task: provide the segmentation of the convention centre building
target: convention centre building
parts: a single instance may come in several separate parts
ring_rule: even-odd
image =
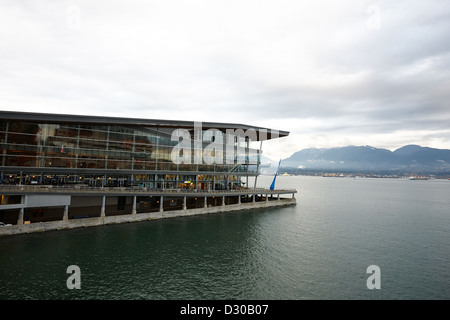
[[[227,211],[243,209],[247,203],[250,207],[282,205],[295,203],[295,190],[281,190],[257,187],[257,179],[260,170],[263,141],[286,137],[290,132],[239,124],[77,115],[0,111],[0,220],[2,224],[0,234],[9,234],[71,228],[83,226],[146,220],[154,218]]]

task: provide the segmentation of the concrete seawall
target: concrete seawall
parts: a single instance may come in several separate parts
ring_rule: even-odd
[[[296,204],[296,198],[291,198],[287,199],[282,199],[274,201],[269,201],[253,202],[220,206],[182,210],[142,213],[100,217],[96,217],[80,219],[74,219],[57,221],[45,222],[7,226],[0,227],[0,236],[5,236],[19,234],[71,229],[83,227],[89,227],[113,224],[170,218],[227,212],[239,211],[253,209],[287,206]]]

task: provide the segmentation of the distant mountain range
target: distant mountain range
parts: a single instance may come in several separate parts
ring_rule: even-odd
[[[450,150],[444,149],[438,149],[413,145],[408,145],[393,151],[376,148],[369,146],[352,146],[333,148],[311,148],[300,150],[281,162],[281,168],[290,168],[312,170],[374,171],[380,170],[401,171],[425,171],[446,172],[450,172]],[[271,168],[275,167],[272,163]]]

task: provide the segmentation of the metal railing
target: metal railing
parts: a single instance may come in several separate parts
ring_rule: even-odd
[[[174,194],[174,195],[182,193],[187,194],[237,194],[267,194],[290,193],[295,193],[298,191],[294,189],[278,189],[272,190],[265,188],[240,188],[225,190],[211,190],[189,189],[160,189],[140,187],[98,187],[79,185],[65,185],[61,186],[47,185],[0,185],[0,193],[5,192],[12,193],[10,192],[48,193],[46,192],[55,193],[116,193],[141,193],[146,194],[150,193],[155,194]]]

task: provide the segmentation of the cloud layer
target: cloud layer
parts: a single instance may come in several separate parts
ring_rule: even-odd
[[[0,109],[8,110],[50,112],[246,123],[291,131],[291,136],[269,146],[268,154],[275,158],[288,156],[302,147],[327,147],[351,144],[393,149],[411,143],[450,149],[450,41],[450,4],[440,0],[422,1],[247,1],[66,1],[11,1],[2,1],[0,9]]]

